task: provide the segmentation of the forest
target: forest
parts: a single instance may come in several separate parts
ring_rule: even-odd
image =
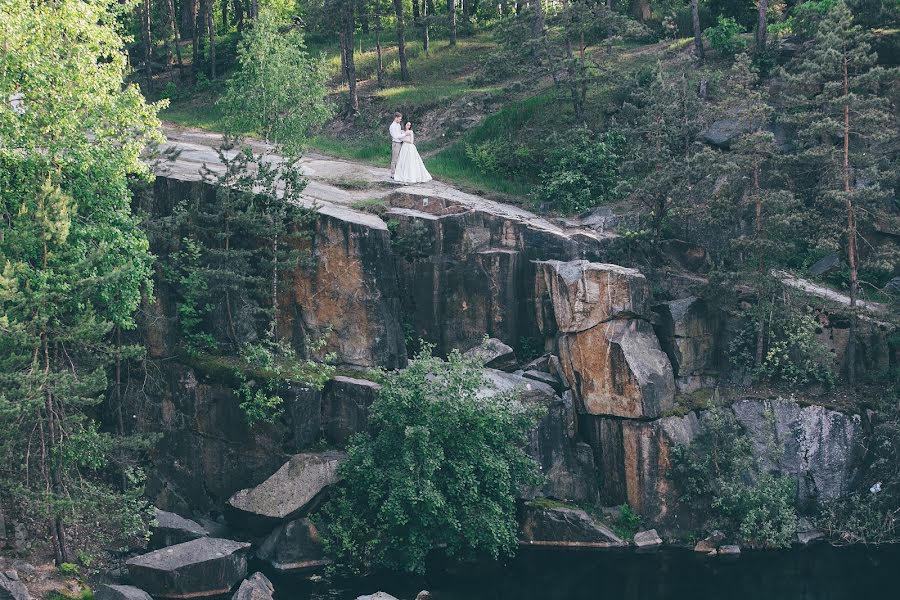
[[[592,586],[570,573],[555,597],[542,588],[495,578],[478,596],[455,587],[471,565],[536,576],[525,547],[598,548],[651,545],[723,554],[733,546],[785,556],[814,539],[871,552],[870,585],[897,585],[882,569],[900,532],[900,9],[896,0],[497,0],[0,0],[0,598],[145,598],[110,589],[130,587],[152,597],[353,598],[360,585],[438,588],[437,598],[577,597]],[[404,186],[394,181],[389,128],[396,112],[415,130],[415,145],[434,181]],[[198,543],[184,551],[184,569],[154,563],[154,553]]]

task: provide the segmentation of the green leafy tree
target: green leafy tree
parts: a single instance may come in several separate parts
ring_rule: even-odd
[[[127,60],[116,23],[119,7],[113,0],[59,0],[44,2],[5,0],[0,6],[0,98],[0,222],[0,449],[3,453],[0,491],[21,511],[45,518],[57,563],[70,562],[73,545],[90,548],[147,531],[140,491],[141,473],[133,468],[138,443],[104,433],[95,420],[108,388],[107,374],[113,364],[139,353],[139,349],[118,344],[113,333],[134,327],[132,316],[143,293],[149,292],[151,267],[148,243],[131,211],[127,176],[147,174],[139,154],[148,142],[158,138],[157,106],[147,105],[135,87],[123,84]],[[110,485],[110,473],[119,473],[120,483]],[[77,525],[86,519],[96,525],[86,529]],[[18,107],[5,100],[18,94]]]
[[[523,452],[527,434],[537,416],[513,394],[504,393],[486,397],[481,391],[486,384],[479,365],[453,352],[446,361],[433,357],[426,347],[403,371],[388,374],[370,413],[369,432],[353,438],[341,471],[343,485],[318,518],[327,552],[340,568],[360,572],[383,568],[423,573],[427,554],[439,544],[445,544],[448,555],[460,558],[509,555],[516,549],[515,500],[522,486],[536,482],[536,463]]]
[[[897,129],[897,122],[889,102],[888,85],[897,78],[897,69],[885,69],[877,65],[877,57],[871,49],[871,34],[854,23],[853,15],[843,0],[839,0],[830,6],[817,25],[815,34],[782,72],[786,87],[786,109],[783,118],[798,131],[797,159],[801,170],[811,170],[819,175],[809,187],[821,221],[827,225],[820,230],[820,244],[833,248],[844,247],[849,264],[850,332],[846,356],[847,380],[854,385],[856,378],[856,310],[859,288],[860,253],[858,249],[860,234],[874,217],[886,215],[884,200],[890,192],[880,186],[887,174],[890,143]],[[843,209],[843,227],[838,225],[838,206]]]
[[[293,29],[282,33],[274,15],[264,11],[245,34],[238,48],[239,71],[228,82],[226,92],[218,102],[223,110],[227,130],[234,134],[254,133],[263,136],[266,141],[280,146],[290,154],[298,154],[302,149],[310,128],[324,123],[331,114],[331,107],[325,102],[327,71],[323,57],[312,57],[306,50],[302,33]]]

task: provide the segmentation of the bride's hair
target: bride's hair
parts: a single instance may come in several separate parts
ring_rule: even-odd
[[[411,129],[411,122],[407,122],[405,126],[407,130]]]

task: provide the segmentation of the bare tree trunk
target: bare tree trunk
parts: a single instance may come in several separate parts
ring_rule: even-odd
[[[393,0],[393,2],[396,18],[396,24],[398,43],[398,51],[401,68],[401,81],[409,81],[410,77],[409,73],[405,48],[405,39],[403,13],[403,0]]]
[[[212,0],[206,0],[206,18],[208,31],[209,45],[210,78],[215,80],[216,74],[215,35],[215,27],[213,19]]]
[[[250,18],[254,20],[258,18],[259,7],[258,0],[251,0],[250,7]]]
[[[463,22],[467,29],[471,25],[471,9],[470,4],[471,0],[462,0],[462,8]]]
[[[847,208],[848,261],[850,269],[850,321],[849,336],[846,353],[848,382],[852,385],[856,385],[856,366],[857,302],[859,284],[858,277],[857,231],[855,209],[851,192],[850,179],[851,175],[849,158],[850,154],[850,111],[849,102],[845,101],[843,108],[843,161],[842,165],[843,185]],[[842,60],[843,94],[846,99],[849,93],[848,50],[844,47]]]
[[[704,61],[704,51],[702,39],[702,33],[700,28],[699,11],[699,4],[698,0],[691,0],[691,7],[692,23],[694,38],[695,51],[699,61]]]
[[[179,71],[183,71],[183,64],[180,46],[180,38],[176,15],[176,12],[174,4],[174,0],[168,0],[168,7],[170,19],[170,26],[172,32]]]
[[[767,18],[768,0],[758,0],[758,19],[756,35],[756,53],[759,54],[765,51],[767,34]]]
[[[377,81],[379,89],[383,89],[384,85],[383,76],[383,58],[381,42],[382,23],[377,1],[374,6],[374,16],[376,36],[376,44],[377,64],[376,68],[377,74]]]
[[[449,25],[449,43],[450,47],[455,47],[457,43],[457,32],[456,9],[456,0],[447,0],[447,5]]]
[[[144,65],[146,70],[147,88],[147,94],[153,94],[152,67],[152,44],[150,24],[151,16],[151,7],[150,0],[142,0],[140,11],[142,41],[144,49]]]
[[[183,35],[193,37],[194,33],[197,8],[197,0],[181,0],[180,9],[180,29]]]
[[[428,2],[422,2],[422,21],[423,49],[426,56],[429,56],[430,44],[430,36],[429,11]]]
[[[193,46],[192,68],[195,73],[199,72],[200,57],[201,51],[201,44],[204,30],[206,29],[205,22],[205,8],[204,3],[209,0],[199,0],[195,13],[195,17],[193,29],[193,38],[192,42]]]
[[[223,29],[227,32],[229,24],[228,19],[228,6],[229,0],[221,0],[221,9],[222,15],[221,14]]]
[[[233,7],[237,29],[238,33],[242,33],[244,25],[244,9],[243,0],[233,0]]]
[[[414,24],[417,25],[419,24],[421,15],[420,12],[419,0],[412,0],[412,9]]]
[[[755,239],[757,243],[757,250],[759,253],[757,265],[757,275],[759,279],[758,285],[762,286],[765,268],[764,259],[764,255],[758,246],[761,242],[763,232],[762,217],[762,198],[760,192],[760,165],[758,161],[754,161],[752,172],[752,192],[754,197],[755,213]],[[764,321],[761,314],[757,327],[757,334],[755,354],[755,364],[758,368],[763,363],[764,343]],[[762,309],[762,294],[758,292],[757,297],[758,308]]]

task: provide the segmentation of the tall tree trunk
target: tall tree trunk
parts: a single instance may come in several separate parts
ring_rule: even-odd
[[[850,147],[850,110],[848,97],[849,93],[848,51],[845,45],[843,49],[842,63],[843,91],[844,98],[843,113],[843,158],[842,165],[843,187],[846,201],[847,217],[848,253],[848,261],[850,269],[850,321],[849,336],[846,353],[848,382],[852,385],[856,385],[856,346],[857,322],[858,270],[857,232],[855,208],[851,194]]]
[[[470,4],[471,0],[462,0],[462,10],[463,22],[466,27],[470,27],[469,26],[471,22],[470,15],[471,17],[471,11]]]
[[[765,51],[767,34],[767,18],[768,0],[758,0],[758,18],[756,36],[756,45],[755,50],[758,55]]]
[[[258,0],[250,0],[250,18],[254,20],[258,18],[259,7]]]
[[[760,285],[760,291],[757,295],[757,306],[761,311],[763,298],[761,292],[765,268],[764,255],[759,246],[761,243],[763,233],[762,214],[762,197],[760,191],[760,166],[759,161],[754,160],[752,171],[752,193],[754,198],[755,214],[755,238],[759,255],[756,268],[757,269],[758,285]],[[758,367],[762,364],[764,351],[764,322],[763,315],[761,313],[757,326],[757,334],[755,354],[755,365]]]
[[[233,0],[233,7],[235,20],[238,33],[242,33],[244,24],[244,9],[243,0]]]
[[[631,12],[635,19],[641,22],[647,21],[651,16],[651,8],[649,0],[632,0],[631,5]],[[611,8],[611,0],[607,0],[607,7]]]
[[[201,47],[203,35],[206,29],[205,22],[205,3],[209,0],[199,0],[195,14],[193,33],[193,38],[192,42],[193,46],[192,68],[195,73],[199,72],[199,68],[201,56]]]
[[[206,0],[206,15],[209,43],[210,79],[216,79],[215,28],[213,19],[212,0]]]
[[[412,0],[412,11],[413,15],[414,25],[418,26],[421,17],[420,12],[419,0]]]
[[[151,27],[151,5],[150,0],[142,0],[140,11],[142,41],[144,49],[144,64],[146,71],[147,91],[148,95],[153,93],[152,66],[152,50]]]
[[[222,15],[221,14],[223,29],[227,34],[227,32],[229,26],[228,15],[228,8],[229,0],[221,0],[221,9]]]
[[[362,35],[368,35],[370,31],[370,25],[369,12],[366,0],[360,0],[360,3],[357,8],[361,29]]]
[[[396,27],[398,43],[398,51],[401,69],[401,81],[409,81],[410,77],[408,69],[407,59],[405,49],[405,39],[403,13],[403,0],[393,0],[393,2],[396,18]]]
[[[180,9],[180,30],[183,35],[193,37],[194,35],[195,24],[197,9],[197,0],[181,0]]]
[[[692,25],[694,37],[694,42],[695,50],[698,60],[703,61],[704,59],[704,53],[702,37],[702,33],[700,28],[699,9],[699,0],[691,0],[691,9]]]
[[[422,25],[423,49],[426,56],[429,56],[430,46],[430,35],[429,10],[427,2],[422,2]]]
[[[175,9],[174,0],[169,0],[167,1],[170,20],[170,27],[172,31],[174,45],[179,71],[183,71],[183,62],[180,47],[180,38]]]
[[[425,0],[425,3],[427,7],[427,13],[431,15],[437,15],[434,0]]]
[[[450,47],[455,47],[457,43],[457,32],[456,9],[456,0],[447,0],[448,19],[449,29],[449,43]]]
[[[377,75],[377,82],[379,89],[383,89],[384,85],[383,76],[383,58],[381,41],[382,25],[381,17],[378,2],[374,3],[374,17],[376,36],[376,45],[377,63],[376,67]]]
[[[354,58],[354,37],[356,0],[344,0],[343,21],[343,38],[345,45],[345,53],[346,75],[349,90],[348,107],[351,114],[357,114],[359,109]]]

